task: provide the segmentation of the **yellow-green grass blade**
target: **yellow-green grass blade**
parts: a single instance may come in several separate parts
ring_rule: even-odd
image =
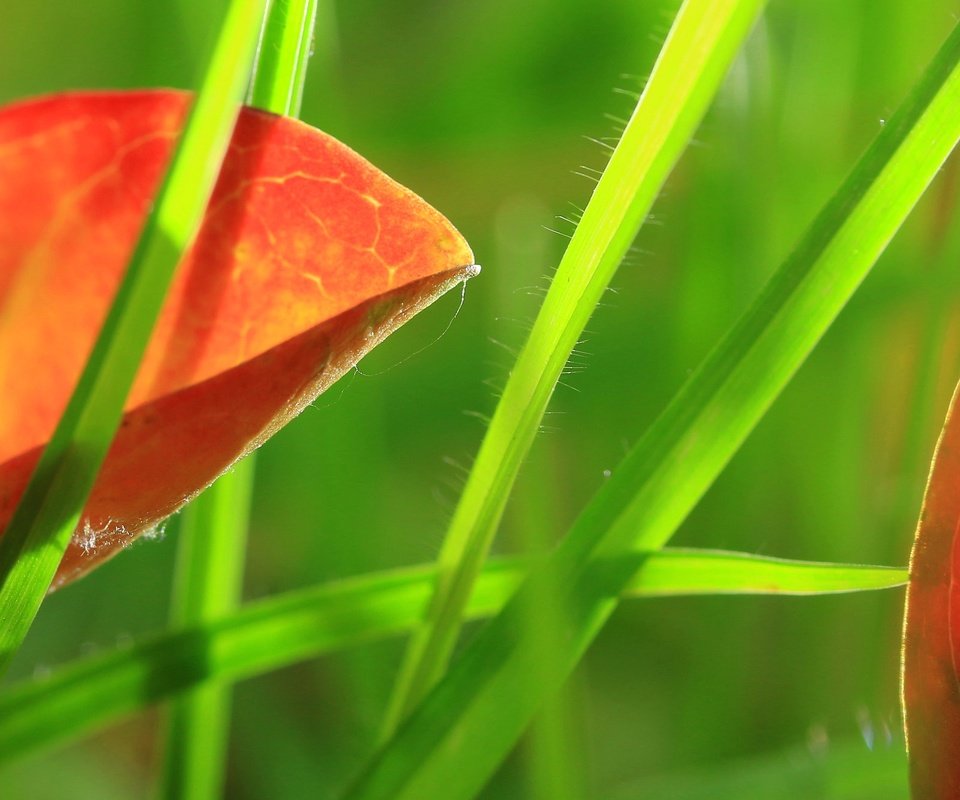
[[[273,0],[269,14],[265,19],[263,32],[258,49],[249,101],[252,106],[288,116],[299,116],[302,103],[306,74],[317,11],[317,0]]]
[[[546,565],[552,581],[570,588],[563,668],[552,669],[539,683],[529,680],[538,656],[521,635],[524,603],[535,593],[536,576],[475,639],[388,745],[368,765],[349,794],[353,799],[430,797],[442,790],[447,798],[473,797],[508,753],[541,705],[570,673],[617,605],[616,596],[633,574],[628,563],[598,573],[592,566],[637,546],[646,550],[662,547],[711,484],[837,316],[939,170],[960,136],[960,27],[952,33],[899,110],[886,125],[758,299],[702,365],[590,503]]]
[[[408,632],[419,620],[430,597],[436,567],[431,565],[365,576],[298,591],[249,604],[229,616],[182,630],[165,632],[144,641],[58,668],[49,677],[16,683],[0,695],[0,762],[85,735],[145,706],[199,686],[236,681],[326,653]],[[745,593],[750,594],[816,594],[900,587],[907,579],[906,569],[788,561],[720,551],[666,550],[649,554],[637,553],[628,558],[631,570],[639,564],[624,594],[630,597],[659,597],[682,594]],[[503,559],[488,563],[477,581],[465,612],[470,620],[495,614],[513,593],[530,566],[527,560]]]
[[[123,406],[180,257],[196,233],[219,170],[245,90],[266,0],[234,0],[230,5],[208,69],[152,209],[144,225],[120,287],[77,386],[0,543],[0,673],[5,668],[30,627],[70,539],[121,418]]]
[[[557,381],[586,324],[650,210],[666,178],[692,136],[734,56],[763,5],[763,0],[687,0],[679,13],[636,108],[588,204],[561,261],[528,340],[512,370],[458,504],[440,554],[437,587],[423,626],[410,639],[381,732],[384,740],[444,671],[459,631],[462,614],[473,583],[489,551],[516,476],[534,438]]]

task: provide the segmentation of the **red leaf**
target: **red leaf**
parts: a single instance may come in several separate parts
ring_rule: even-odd
[[[912,554],[905,617],[903,656],[903,697],[913,795],[915,800],[955,800],[960,794],[960,630],[960,479],[960,390],[954,395],[935,454]]]
[[[393,330],[454,285],[477,273],[469,246],[443,216],[336,140],[294,120],[245,108],[240,118],[200,233],[181,264],[129,398],[125,416],[54,585],[81,575],[179,508],[238,459],[262,443]],[[23,102],[0,109],[0,452],[0,530],[5,528],[41,451],[62,412],[104,318],[187,111],[190,96],[172,91],[67,94]]]

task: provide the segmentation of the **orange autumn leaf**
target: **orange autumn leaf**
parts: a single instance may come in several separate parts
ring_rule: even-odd
[[[392,331],[446,291],[477,272],[469,246],[443,216],[335,139],[295,120],[246,108],[241,114],[198,238],[182,261],[126,405],[124,418],[54,582],[55,587],[83,574],[176,511],[236,461],[268,438]],[[0,431],[0,531],[4,530],[82,369],[113,296],[188,110],[190,96],[173,90],[66,94],[22,102],[0,109]]]
[[[904,628],[902,685],[905,723],[910,761],[910,777],[913,800],[954,800],[960,796],[960,412],[960,390],[959,386],[954,395],[937,447],[925,495],[911,560]]]

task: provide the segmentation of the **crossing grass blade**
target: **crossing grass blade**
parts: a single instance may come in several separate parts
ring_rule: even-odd
[[[530,680],[538,655],[520,635],[526,596],[535,596],[536,575],[479,635],[389,744],[369,764],[347,796],[354,798],[472,797],[504,759],[543,702],[570,673],[617,605],[615,597],[632,575],[630,564],[620,564],[598,576],[589,566],[638,546],[649,550],[663,545],[713,482],[842,309],[939,170],[960,136],[960,27],[952,33],[898,111],[883,128],[849,176],[749,310],[722,341],[595,496],[545,567],[554,583],[570,587],[570,612],[563,631],[567,645],[563,664],[536,683]]]
[[[48,677],[14,685],[0,695],[0,762],[85,735],[152,703],[196,687],[245,679],[312,657],[408,632],[418,622],[429,599],[436,568],[431,565],[365,576],[298,591],[249,604],[228,616],[183,630],[167,632],[113,652],[83,659],[58,669]],[[787,561],[739,553],[677,549],[637,555],[642,564],[627,587],[626,596],[638,598],[690,594],[737,593],[754,594],[815,594],[899,587],[906,582],[906,569]],[[527,560],[504,559],[490,562],[482,572],[465,611],[469,620],[495,614],[513,593],[530,566]]]
[[[437,587],[423,626],[411,636],[380,735],[385,740],[444,671],[459,631],[463,608],[472,585],[488,553],[516,476],[533,440],[562,369],[600,299],[646,217],[663,184],[697,126],[735,54],[763,5],[763,0],[688,0],[680,11],[637,106],[587,206],[562,259],[527,342],[513,368],[465,486],[440,553]]]
[[[30,627],[75,528],[119,422],[123,406],[180,257],[196,233],[223,159],[248,78],[266,0],[235,0],[230,5],[206,75],[152,209],[143,228],[122,283],[77,386],[0,543],[0,673],[6,666]]]

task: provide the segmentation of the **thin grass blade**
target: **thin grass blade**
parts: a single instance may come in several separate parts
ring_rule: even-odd
[[[317,11],[318,0],[273,0],[269,15],[265,18],[264,27],[258,50],[249,100],[250,105],[280,114],[297,117],[300,113]]]
[[[904,103],[886,125],[768,286],[607,481],[546,565],[552,579],[571,588],[570,615],[563,632],[567,643],[564,665],[534,685],[529,678],[538,658],[520,634],[525,596],[534,596],[536,575],[478,636],[391,742],[368,767],[349,794],[350,798],[417,798],[442,793],[449,798],[473,796],[506,756],[544,700],[573,669],[616,606],[616,595],[633,577],[629,563],[598,574],[591,566],[638,546],[648,550],[664,544],[721,471],[849,299],[934,177],[960,137],[960,27],[951,34]]]
[[[60,668],[46,678],[22,682],[0,694],[0,762],[85,735],[143,707],[195,687],[241,680],[327,653],[409,632],[418,622],[430,598],[436,567],[431,565],[371,575],[294,592],[250,604],[227,617],[177,631],[171,631],[106,654],[86,658]],[[631,597],[724,593],[773,594],[815,594],[899,587],[906,583],[907,569],[788,561],[720,551],[668,550],[636,556],[643,568],[636,570],[626,592]],[[465,613],[468,619],[479,619],[497,612],[514,592],[531,565],[526,559],[503,559],[488,563],[476,583]]]
[[[646,217],[663,184],[697,126],[740,45],[763,6],[763,0],[688,0],[680,11],[632,117],[601,178],[562,259],[529,338],[513,368],[464,489],[440,553],[437,589],[423,626],[411,637],[381,732],[384,740],[444,671],[458,633],[464,607],[474,581],[488,553],[513,484],[536,433],[556,383],[587,322]]]
[[[199,625],[224,617],[234,611],[240,598],[245,557],[249,508],[254,472],[252,459],[245,459],[184,510],[178,533],[179,541],[170,622],[174,630]],[[230,712],[230,692],[228,687],[214,685],[199,688],[184,694],[171,704],[167,723],[161,796],[172,798],[206,798],[222,796]]]
[[[266,0],[236,0],[230,5],[207,74],[169,168],[130,261],[129,267],[87,364],[61,420],[0,543],[0,673],[4,669],[30,627],[80,517],[82,509],[118,425],[123,406],[180,257],[195,235],[224,155],[246,85]]]

